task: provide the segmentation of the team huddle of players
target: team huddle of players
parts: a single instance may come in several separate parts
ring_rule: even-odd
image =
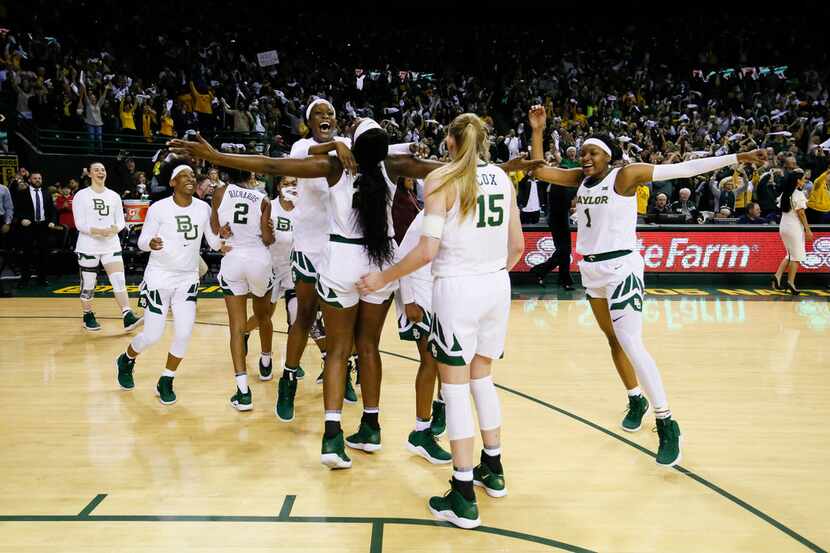
[[[541,106],[532,107],[528,117],[533,133],[532,161],[519,158],[501,166],[490,164],[487,130],[479,116],[462,113],[448,127],[446,140],[452,161],[446,164],[417,158],[410,144],[389,145],[387,133],[372,119],[357,120],[337,137],[334,106],[318,98],[304,112],[312,137],[296,142],[288,159],[219,153],[203,140],[170,142],[171,151],[179,157],[169,174],[173,195],[150,206],[137,246],[151,253],[141,286],[144,327],[117,359],[118,383],[131,390],[136,357],[161,338],[168,310],[172,308],[175,333],[156,392],[163,405],[176,402],[173,381],[192,334],[200,274],[199,250],[203,236],[211,248],[224,252],[218,280],[225,294],[236,389],[229,403],[240,412],[253,409],[245,359],[248,334],[258,326],[261,346],[259,379],[272,379],[272,315],[280,297],[285,300],[289,329],[285,360],[277,386],[275,414],[283,423],[293,420],[297,382],[305,374],[299,363],[310,332],[322,349],[324,418],[320,462],[333,470],[352,467],[345,447],[370,453],[380,450],[380,332],[394,295],[401,339],[416,341],[421,358],[416,383],[416,420],[405,446],[433,464],[454,463],[450,493],[429,499],[429,509],[438,518],[466,529],[481,524],[473,486],[481,486],[492,498],[507,495],[501,457],[501,409],[491,374],[493,360],[503,356],[510,305],[509,271],[522,256],[523,239],[515,192],[505,171],[522,169],[556,185],[579,187],[577,252],[584,257],[579,266],[594,314],[609,340],[614,361],[628,394],[629,409],[620,426],[636,432],[653,403],[659,437],[658,464],[671,467],[681,461],[680,431],[671,414],[657,367],[642,343],[643,262],[636,250],[636,187],[640,182],[686,177],[735,163],[762,161],[760,151],[663,166],[634,164],[618,168],[619,151],[609,137],[593,137],[581,145],[582,168],[567,170],[544,166],[541,156],[546,114]],[[113,261],[121,254],[116,235],[124,223],[119,198],[103,188],[104,166],[93,164],[93,192],[74,202],[78,209],[91,211],[78,246],[86,329],[99,330],[89,305],[97,265],[103,261],[124,312],[124,325],[130,329],[140,322],[127,307],[125,287]],[[260,192],[232,184],[215,191],[211,206],[193,197],[196,183],[189,159],[203,159],[214,165],[283,176],[274,202]],[[425,206],[397,245],[390,213],[397,177],[425,179]],[[356,353],[364,412],[356,432],[346,437],[341,427],[342,403],[355,399],[348,370]],[[480,464],[474,464],[474,402],[483,446]],[[451,454],[436,441],[446,427]],[[253,317],[247,318],[247,298],[252,299]],[[436,379],[440,382],[439,399],[433,399]],[[318,311],[325,325],[325,336],[320,329]]]

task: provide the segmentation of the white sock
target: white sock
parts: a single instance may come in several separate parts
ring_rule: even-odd
[[[136,358],[134,357],[130,356],[128,352],[129,351],[125,351],[125,355],[128,359],[133,360]]]
[[[168,369],[164,369],[162,373],[162,377],[175,377],[176,373],[175,371],[172,371]]]
[[[263,366],[268,367],[271,365],[272,355],[269,351],[269,353],[262,352],[261,355],[261,362]]]
[[[635,388],[628,390],[627,391],[627,395],[630,397],[634,397],[641,396],[643,395],[641,390],[639,386],[636,386]]]
[[[493,457],[500,455],[501,453],[501,448],[499,447],[491,449],[489,449],[485,447],[483,450],[486,456]]]
[[[364,413],[368,413],[370,414],[375,413],[379,413],[379,408],[364,408],[363,411]]]
[[[657,419],[666,419],[670,418],[672,414],[668,406],[664,406],[666,407],[655,408],[654,412]]]
[[[333,421],[340,422],[341,420],[342,413],[339,411],[326,411],[324,416],[324,420],[327,421]]]
[[[132,310],[130,308],[129,306],[125,306],[127,307],[122,307],[122,317]]]
[[[463,481],[468,482],[473,480],[473,469],[453,469],[453,478],[459,481]]]
[[[235,380],[236,380],[239,391],[244,394],[247,394],[249,391],[247,379],[247,373],[242,373],[244,374],[239,374],[235,376]]]
[[[415,431],[419,432],[422,431],[429,429],[431,424],[431,420],[422,420],[416,417],[415,426]]]

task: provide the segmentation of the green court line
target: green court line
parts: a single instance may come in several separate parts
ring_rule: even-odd
[[[370,547],[370,553],[381,553],[383,549],[383,529],[384,523],[380,521],[376,520],[372,522],[372,531]]]
[[[290,513],[293,507],[293,505],[296,499],[296,495],[286,495],[279,516],[279,520],[286,520],[290,517]]]
[[[94,499],[90,501],[84,509],[79,513],[78,517],[88,517],[92,512],[107,496],[107,494],[98,494]]]
[[[254,523],[295,523],[318,524],[359,524],[372,525],[370,553],[378,553],[382,552],[383,530],[384,525],[427,526],[448,528],[458,530],[449,523],[429,520],[389,517],[304,516],[290,516],[290,511],[297,496],[287,495],[284,500],[280,516],[170,515],[85,515],[83,510],[80,515],[0,515],[0,522],[231,522]],[[482,526],[471,531],[535,543],[574,553],[596,553],[591,550],[535,535],[492,527]],[[88,504],[94,509],[108,494],[99,494]]]
[[[677,465],[673,469],[710,489],[719,495],[771,525],[801,544],[816,553],[829,553],[827,551],[781,522],[727,491],[684,467]],[[655,459],[656,453],[604,427],[559,407],[524,393],[496,383],[497,388],[533,402],[570,418],[619,441]],[[386,524],[408,524],[442,526],[448,524],[435,521],[419,521],[415,519],[364,519],[367,523],[376,520],[381,520]],[[0,316],[0,319],[26,318],[31,319],[74,319],[73,317],[59,316],[26,316],[20,317]],[[379,350],[383,354],[418,363],[418,359],[398,353]],[[315,522],[322,518],[331,521],[328,517],[289,517],[291,521],[304,522]],[[228,324],[196,321],[196,324],[211,326],[228,326]],[[22,518],[0,516],[0,522],[8,520],[23,520]],[[499,535],[509,535],[511,531],[498,529],[491,529],[498,530]],[[40,520],[39,516],[29,516],[25,520]],[[121,320],[116,317],[99,317],[99,319]],[[478,531],[489,532],[488,527],[478,527]],[[60,517],[60,520],[75,520],[76,517]],[[83,520],[97,519],[100,517],[92,516]],[[288,334],[284,331],[273,331],[278,334]],[[211,521],[218,517],[210,517]],[[393,522],[398,520],[407,522]],[[560,543],[549,540],[553,543]],[[314,520],[304,520],[310,518]]]

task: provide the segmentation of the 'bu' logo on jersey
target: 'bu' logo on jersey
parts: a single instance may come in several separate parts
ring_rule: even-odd
[[[185,239],[190,240],[196,239],[198,235],[198,225],[193,225],[189,215],[180,215],[175,217],[177,224],[177,232],[183,233]]]
[[[289,219],[282,217],[277,217],[276,231],[284,232],[291,231],[291,223]]]
[[[94,197],[93,202],[93,209],[98,212],[99,215],[103,217],[108,216],[110,213],[109,205],[102,200]]]

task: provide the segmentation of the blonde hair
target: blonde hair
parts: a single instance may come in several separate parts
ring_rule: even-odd
[[[436,180],[440,183],[430,194],[436,193],[451,185],[458,193],[460,202],[459,210],[462,220],[472,213],[475,208],[478,195],[478,184],[476,170],[479,158],[489,162],[489,144],[487,128],[481,118],[472,113],[465,113],[456,117],[448,127],[447,135],[452,137],[456,145],[456,153],[454,159],[449,163],[432,172],[429,176],[429,180]]]

